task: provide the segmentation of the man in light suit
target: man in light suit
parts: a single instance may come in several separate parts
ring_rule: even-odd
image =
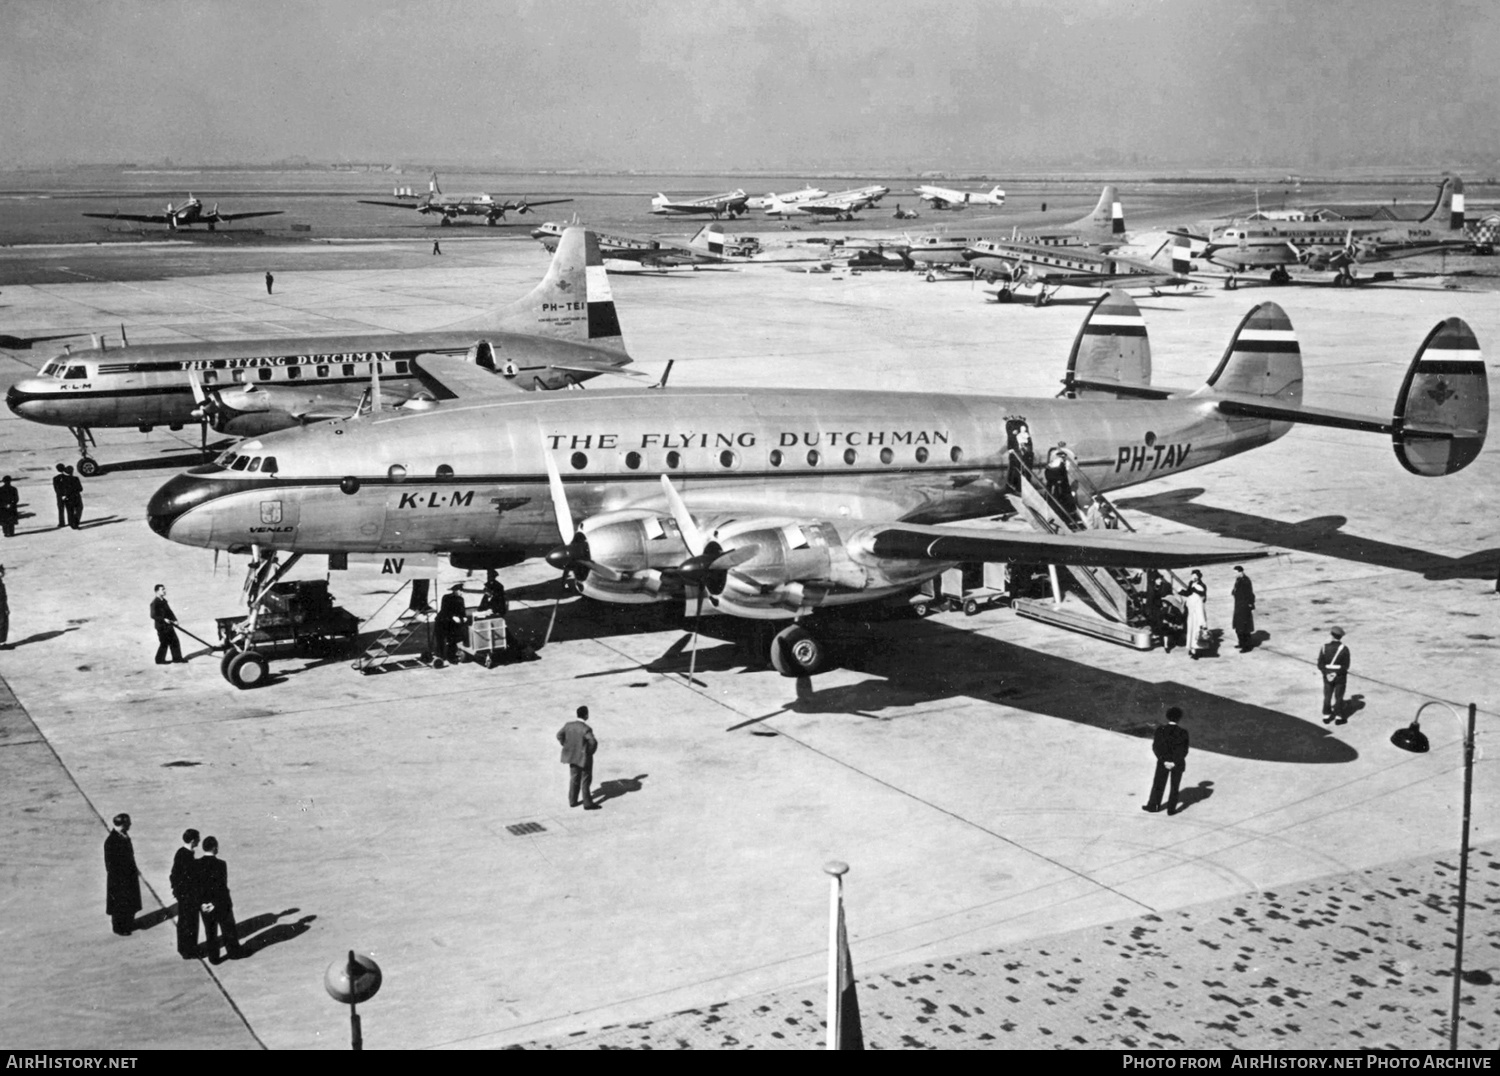
[[[561,761],[570,766],[569,807],[578,805],[581,797],[585,810],[597,810],[601,806],[593,800],[591,793],[593,757],[597,749],[597,740],[588,722],[589,715],[588,706],[578,706],[576,713],[576,719],[565,724],[555,736],[562,746]]]

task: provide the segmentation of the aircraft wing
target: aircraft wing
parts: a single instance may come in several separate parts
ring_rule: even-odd
[[[1233,562],[1267,556],[1273,551],[1267,546],[1232,540],[1183,536],[1159,537],[1094,530],[1051,535],[1033,531],[989,529],[892,523],[875,526],[865,540],[874,556],[895,559],[1045,563],[1114,568],[1167,569]]]
[[[525,199],[515,202],[507,202],[505,208],[508,210],[514,210],[571,202],[575,199],[567,198],[560,199],[538,200],[529,200]]]
[[[477,364],[465,356],[440,354],[424,354],[414,358],[413,365],[424,387],[437,399],[470,403],[507,396],[527,389],[538,378],[552,372],[590,377],[613,374],[629,378],[655,380],[643,372],[604,363],[593,364],[586,361],[567,363],[544,363],[532,366],[521,365],[511,377]]]
[[[233,214],[221,213],[217,214],[217,220],[226,222],[252,218],[265,217],[273,215],[283,215],[284,211],[257,211],[253,212],[237,213]]]
[[[358,204],[366,204],[389,207],[409,209],[420,209],[424,203],[414,202],[410,201],[402,202],[369,200],[357,200]]]
[[[81,215],[87,217],[100,219],[163,224],[169,223],[169,216],[162,214],[139,215],[133,214],[116,213],[107,214],[95,213],[86,213]]]

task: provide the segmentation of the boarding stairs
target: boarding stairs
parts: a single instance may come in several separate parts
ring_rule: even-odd
[[[1053,600],[1019,598],[1012,601],[1017,614],[1142,650],[1150,650],[1157,641],[1148,613],[1154,596],[1148,592],[1150,574],[1098,567],[1063,565],[1088,601],[1068,600],[1059,586],[1053,569]],[[1037,473],[1016,459],[1020,491],[1009,495],[1035,530],[1050,534],[1064,534],[1074,530],[1097,528],[1133,530],[1128,521],[1072,461],[1068,461],[1069,476],[1090,499],[1091,510],[1078,514],[1079,522],[1074,525],[1063,508],[1055,502]],[[1176,588],[1182,582],[1174,574],[1164,573]]]
[[[413,609],[408,602],[391,623],[374,638],[361,656],[353,662],[352,667],[363,674],[394,671],[426,666],[428,662],[424,658],[428,643],[427,626],[431,616],[430,608]],[[408,582],[402,584],[369,620],[376,621],[412,585]],[[415,651],[410,644],[414,637],[417,641]]]

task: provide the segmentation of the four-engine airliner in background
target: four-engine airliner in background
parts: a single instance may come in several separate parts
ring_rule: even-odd
[[[1287,268],[1300,265],[1315,271],[1334,271],[1334,282],[1342,287],[1355,283],[1357,266],[1436,253],[1468,251],[1476,244],[1465,230],[1464,183],[1459,176],[1444,179],[1432,208],[1418,222],[1367,221],[1260,220],[1233,223],[1206,237],[1186,232],[1181,233],[1206,243],[1202,258],[1231,272],[1226,287],[1235,287],[1235,274],[1251,269],[1270,269],[1270,282],[1283,285],[1292,279]]]
[[[1007,474],[1020,425],[1039,450],[1066,443],[1077,471],[1104,492],[1206,465],[1269,443],[1301,423],[1385,433],[1405,470],[1424,477],[1454,473],[1479,455],[1488,422],[1487,376],[1477,343],[1465,322],[1451,317],[1429,331],[1408,368],[1389,419],[1304,406],[1301,352],[1290,321],[1276,303],[1259,304],[1243,318],[1204,386],[1181,391],[1152,385],[1145,322],[1129,297],[1112,292],[1094,308],[1075,341],[1063,399],[830,389],[672,387],[510,395],[431,411],[375,414],[285,430],[238,444],[213,463],[170,478],[148,502],[148,523],[162,537],[188,545],[259,554],[438,553],[460,568],[498,567],[543,554],[598,601],[642,603],[708,598],[712,612],[760,620],[794,620],[771,641],[771,660],[788,675],[815,672],[828,661],[817,614],[827,608],[900,599],[958,562],[981,560],[1150,568],[1229,562],[1266,551],[1243,543],[1094,531],[1030,532],[951,523],[1008,513]]]
[[[419,199],[398,189],[393,196],[401,200],[391,201],[359,199],[358,203],[396,208],[413,209],[422,215],[439,214],[439,225],[449,226],[460,216],[482,216],[489,227],[505,220],[507,212],[525,215],[537,207],[572,202],[572,198],[557,198],[541,200],[497,198],[489,193],[447,194],[440,189],[437,174],[433,173],[429,179],[429,193]]]
[[[283,214],[282,210],[245,212],[230,214],[221,212],[216,202],[211,210],[205,210],[202,201],[190,193],[186,201],[176,207],[169,202],[163,212],[154,214],[128,214],[117,211],[108,214],[98,213],[83,213],[84,217],[117,221],[164,224],[173,231],[190,227],[195,224],[205,224],[209,231],[215,231],[217,224]]]
[[[560,243],[545,278],[526,297],[449,326],[432,331],[139,345],[75,350],[47,361],[36,376],[17,381],[6,394],[9,409],[26,420],[70,428],[80,447],[79,471],[87,476],[99,473],[99,464],[88,452],[92,427],[179,427],[196,422],[230,435],[247,436],[351,413],[360,406],[432,407],[443,401],[526,390],[562,388],[629,365],[599,251],[592,235],[574,229],[572,241]]]

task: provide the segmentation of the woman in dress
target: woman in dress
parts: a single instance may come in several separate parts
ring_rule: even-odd
[[[1197,660],[1203,650],[1201,640],[1207,629],[1206,610],[1207,590],[1200,570],[1193,570],[1187,587],[1179,592],[1184,598],[1186,606],[1186,644],[1191,658]]]

